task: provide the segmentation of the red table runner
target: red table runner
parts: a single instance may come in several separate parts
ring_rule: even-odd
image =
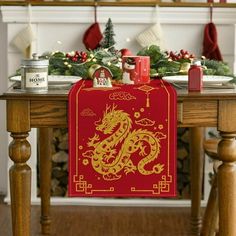
[[[153,80],[149,84],[141,85],[133,85],[119,84],[115,85],[111,88],[92,88],[92,80],[81,80],[72,87],[69,94],[69,131],[69,196],[90,196],[133,197],[166,197],[175,196],[176,192],[176,127],[177,123],[176,114],[176,92],[169,84],[162,80]]]

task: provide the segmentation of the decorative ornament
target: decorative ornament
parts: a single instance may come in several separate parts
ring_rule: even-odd
[[[183,75],[187,75],[190,68],[191,62],[195,59],[195,55],[188,52],[187,50],[182,49],[178,52],[177,52],[169,51],[171,52],[166,52],[168,59],[169,60],[174,62],[178,62],[180,66],[179,65],[179,69],[178,74]]]
[[[148,85],[144,85],[138,88],[138,89],[144,92],[145,92],[147,97],[146,98],[146,107],[150,107],[150,97],[149,99],[150,92],[154,89],[158,89]]]
[[[111,71],[107,68],[103,66],[98,67],[100,68],[95,69],[93,75],[92,74],[93,82],[93,87],[112,87],[111,81],[112,77],[112,75]]]
[[[113,30],[113,25],[111,20],[109,17],[107,24],[106,22],[105,31],[103,33],[103,40],[101,42],[101,47],[106,48],[110,51],[114,51],[115,50],[114,46],[116,42],[115,42],[114,38],[115,34]]]
[[[98,64],[93,64],[93,65],[89,67],[88,72],[88,77],[91,79],[93,79],[94,72],[99,68],[102,66]]]
[[[81,63],[86,62],[88,56],[86,52],[80,51],[74,51],[76,52],[66,53],[66,59],[67,57],[70,61],[75,62]]]
[[[119,52],[121,53],[121,57],[126,56],[132,56],[133,55],[131,51],[129,49],[125,48],[121,49]]]
[[[187,75],[188,73],[189,68],[190,70],[191,63],[189,62],[186,62],[182,63],[180,67],[179,74]]]
[[[172,51],[166,52],[169,60],[170,58],[173,61],[184,61],[191,62],[195,57],[195,55],[188,52],[187,50],[182,49],[178,52],[174,52]]]

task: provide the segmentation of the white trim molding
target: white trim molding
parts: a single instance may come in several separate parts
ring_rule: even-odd
[[[156,199],[128,198],[124,199],[116,198],[98,198],[94,197],[90,198],[75,198],[51,197],[50,199],[51,205],[70,205],[91,206],[105,206],[126,207],[189,207],[191,206],[191,202],[190,200],[164,199]],[[41,201],[40,198],[32,196],[31,200],[31,204],[34,205],[40,205]],[[202,200],[201,203],[201,207],[205,207],[207,203],[207,200]],[[4,199],[4,201],[8,204],[10,204],[10,198],[9,196]]]
[[[112,16],[113,23],[145,24],[155,23],[158,18],[160,23],[169,24],[177,23],[186,24],[206,24],[210,19],[209,8],[203,7],[197,7],[193,8],[187,7],[104,7],[98,7],[97,13],[99,22],[103,23],[107,22],[107,19]],[[94,20],[94,7],[72,6],[31,6],[31,23],[45,23],[49,22],[54,23],[92,23]],[[3,22],[12,23],[27,23],[29,19],[29,10],[27,6],[1,6],[0,9],[2,13],[2,18]],[[236,24],[236,8],[213,8],[213,21],[217,24]]]

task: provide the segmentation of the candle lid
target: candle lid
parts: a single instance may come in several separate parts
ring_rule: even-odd
[[[33,53],[33,55],[32,53],[33,59],[23,59],[21,62],[22,66],[33,66],[31,67],[38,66],[43,66],[45,67],[49,65],[49,60],[45,59],[39,59],[38,55],[37,53]]]
[[[199,60],[195,60],[192,62],[192,66],[193,65],[201,66],[201,61]]]

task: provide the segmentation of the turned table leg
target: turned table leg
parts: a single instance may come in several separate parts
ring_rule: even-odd
[[[219,158],[223,163],[218,170],[218,174],[219,208],[219,236],[235,236],[236,234],[236,175],[236,133],[232,133],[220,132],[222,139],[218,145],[218,152]]]
[[[218,228],[218,222],[219,224],[218,217],[218,211],[219,213],[218,206],[218,194],[217,177],[217,173],[215,173],[211,189],[208,200],[207,207],[206,207],[203,219],[202,229],[201,232],[201,236],[215,236],[216,232]]]
[[[51,171],[51,150],[52,132],[52,128],[40,128],[39,131],[39,164],[40,186],[41,208],[41,224],[42,234],[50,234],[51,221],[50,210],[50,203]]]
[[[30,236],[30,216],[31,194],[31,171],[30,167],[26,163],[29,159],[31,154],[31,150],[30,145],[26,138],[28,137],[28,132],[30,131],[29,112],[29,103],[25,101],[17,101],[13,100],[7,102],[7,129],[11,134],[12,140],[9,146],[9,155],[11,159],[14,163],[9,171],[10,185],[11,202],[12,218],[12,230],[13,236]]]
[[[203,154],[203,144],[204,132],[204,128],[196,127],[192,127],[194,128],[190,128],[190,147],[191,169],[191,227],[192,225],[191,230],[194,235],[199,235],[200,233],[202,221],[201,212],[202,187],[203,177],[203,159],[204,161]]]

